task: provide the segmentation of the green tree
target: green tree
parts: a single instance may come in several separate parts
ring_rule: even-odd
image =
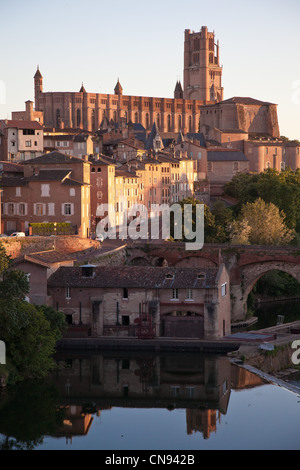
[[[44,377],[54,365],[53,359],[53,355],[57,341],[60,337],[64,321],[64,316],[61,312],[57,312],[53,309],[45,306],[35,306],[25,301],[25,298],[29,291],[29,282],[26,274],[21,271],[12,269],[11,261],[0,244],[0,339],[5,342],[7,358],[13,369],[12,373],[18,378]]]
[[[274,245],[284,245],[289,244],[296,234],[286,226],[284,214],[272,203],[267,203],[260,198],[254,202],[243,205],[239,218],[232,223],[231,235],[232,243],[237,244],[251,244]]]
[[[218,206],[217,206],[216,210],[216,214],[221,223],[216,223],[216,218],[215,216],[208,206],[204,204],[204,243],[223,243],[226,239],[227,235],[225,230],[222,224],[225,220],[229,219],[229,215]],[[180,240],[189,241],[193,241],[184,236],[187,231],[187,226],[184,226],[185,219],[184,216],[184,206],[189,204],[192,208],[192,220],[187,224],[191,226],[192,232],[196,232],[196,223],[200,223],[196,221],[196,206],[203,203],[194,198],[190,197],[178,202],[182,210],[182,232]],[[171,235],[174,239],[174,221],[171,212]]]
[[[230,229],[233,219],[233,211],[228,207],[224,203],[224,202],[219,200],[213,203],[212,206],[211,211],[215,218],[215,223],[218,228],[218,242],[223,243],[229,241],[230,237]]]
[[[277,206],[279,210],[284,212],[286,225],[291,229],[295,229],[299,234],[300,230],[300,168],[293,172],[289,167],[284,171],[279,172],[274,169],[269,169],[257,174],[246,174],[242,173],[234,176],[230,182],[225,185],[224,189],[225,193],[237,199],[238,202],[235,208],[236,216],[240,213],[241,209],[244,204],[253,202],[259,198],[263,199],[266,203],[271,203]]]
[[[0,325],[1,336],[5,342],[7,354],[11,359],[19,374],[24,378],[37,378],[45,376],[54,365],[53,358],[52,358],[55,351],[56,337],[51,330],[50,322],[48,322],[42,312],[35,308],[35,306],[26,302],[16,301],[8,308],[6,304],[4,313],[1,305],[0,310],[0,316],[1,320]]]

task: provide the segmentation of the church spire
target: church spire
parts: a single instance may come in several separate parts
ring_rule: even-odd
[[[86,91],[84,87],[83,83],[82,81],[82,85],[79,91],[81,93],[86,93]]]
[[[35,80],[37,78],[42,78],[42,75],[39,69],[39,65],[37,65],[37,69],[35,74],[34,76]]]
[[[123,89],[119,81],[119,79],[118,77],[117,83],[114,89],[114,94],[117,95],[122,95],[123,91]]]

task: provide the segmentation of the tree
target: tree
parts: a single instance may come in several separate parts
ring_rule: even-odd
[[[224,229],[222,225],[217,223],[215,216],[208,206],[204,204],[204,242],[207,243],[223,243],[226,238],[226,234]],[[193,232],[196,232],[196,206],[203,203],[194,198],[190,197],[178,202],[182,209],[182,235],[181,240],[188,241],[192,240],[186,240],[185,235],[185,230],[188,227],[184,227],[184,205],[192,205],[192,216],[191,227]],[[217,216],[220,221],[227,218],[229,216],[224,211],[221,217],[221,209],[219,208],[217,212]],[[171,213],[171,235],[174,239],[174,221]]]
[[[232,243],[237,244],[250,244],[273,245],[288,245],[295,235],[294,231],[289,229],[285,223],[285,216],[274,204],[266,202],[259,197],[255,202],[243,205],[238,219],[232,223],[231,235]]]
[[[64,317],[63,313],[54,311],[51,307],[32,305],[24,300],[29,291],[29,282],[26,274],[21,271],[12,269],[11,261],[0,244],[0,339],[5,342],[7,356],[13,367],[13,374],[19,378],[33,378],[42,377],[47,374],[54,364],[53,359],[53,355],[57,341],[60,337],[64,322]]]
[[[235,208],[237,216],[240,213],[242,206],[248,202],[253,202],[259,198],[263,199],[266,203],[272,203],[278,207],[280,211],[283,211],[286,217],[285,222],[290,229],[295,229],[299,234],[300,230],[300,168],[293,172],[289,167],[284,171],[279,172],[274,169],[268,169],[258,174],[246,174],[242,173],[234,176],[230,182],[225,185],[224,189],[225,193],[235,198],[239,201]]]
[[[45,376],[54,365],[52,357],[55,351],[56,340],[56,336],[51,330],[50,322],[48,322],[42,312],[33,305],[26,302],[16,301],[8,307],[6,303],[4,312],[1,304],[0,311],[0,326],[1,336],[5,342],[7,353],[22,378],[39,378]]]
[[[218,242],[223,243],[228,242],[230,238],[230,227],[232,223],[233,219],[233,211],[228,207],[220,200],[213,203],[212,206],[211,211],[215,218],[215,223],[218,228]]]

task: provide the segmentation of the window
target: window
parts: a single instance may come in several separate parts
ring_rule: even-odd
[[[122,315],[122,325],[124,326],[128,326],[130,324],[129,319],[129,315]]]
[[[16,197],[20,197],[21,195],[21,187],[16,187]]]
[[[205,273],[200,273],[197,275],[197,279],[201,281],[204,281],[206,277]]]
[[[179,392],[180,388],[179,386],[171,386],[171,389],[173,397],[177,397],[179,396]]]
[[[8,215],[13,215],[14,213],[14,203],[8,203]]]
[[[70,287],[66,287],[66,299],[71,299],[71,288]]]
[[[195,387],[191,386],[186,386],[187,394],[188,398],[190,399],[194,398],[194,395]]]
[[[35,206],[35,215],[40,216],[44,215],[45,214],[44,209],[44,204],[40,203],[36,203]]]
[[[51,202],[52,203],[48,203],[48,215],[50,216],[54,216],[55,214],[55,203]]]
[[[33,129],[23,129],[23,135],[34,135],[34,133],[35,133]]]
[[[26,211],[25,205],[24,203],[20,203],[19,206],[19,215],[25,215]]]
[[[70,196],[73,196],[71,197],[75,196],[75,188],[70,188]]]
[[[49,197],[50,195],[50,185],[48,184],[41,184],[41,196],[44,197]]]
[[[64,206],[64,215],[71,215],[71,204],[69,203],[65,203]]]
[[[80,127],[81,123],[81,113],[80,109],[77,109],[76,115],[77,119],[77,127]]]
[[[187,289],[186,295],[186,299],[188,300],[192,300],[193,298],[193,290],[191,289]]]
[[[166,279],[169,280],[173,280],[174,278],[174,274],[170,273],[169,272],[166,276]]]
[[[227,283],[223,283],[221,287],[221,291],[222,297],[226,296],[227,290]]]
[[[59,128],[60,126],[60,111],[58,108],[56,111],[56,127]]]
[[[123,299],[128,299],[128,290],[129,289],[125,288],[123,290]]]
[[[31,141],[25,141],[25,146],[27,147],[31,147]]]
[[[176,288],[174,289],[172,289],[172,299],[178,299],[178,289]]]

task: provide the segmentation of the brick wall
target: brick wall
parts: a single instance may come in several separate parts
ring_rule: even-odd
[[[1,239],[7,254],[13,258],[26,254],[43,251],[52,250],[54,245],[54,237],[36,237],[14,238],[8,238],[10,237]],[[74,236],[56,237],[56,242],[55,247],[58,252],[71,253],[84,250],[95,249],[99,247],[99,243],[89,239],[85,239]]]

